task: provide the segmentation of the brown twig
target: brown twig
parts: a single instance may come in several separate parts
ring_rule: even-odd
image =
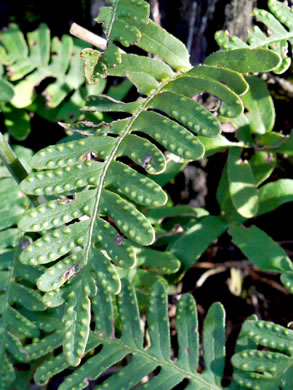
[[[101,37],[93,33],[79,25],[75,23],[73,23],[70,28],[70,34],[74,36],[104,51],[107,47],[107,41]]]
[[[241,260],[237,261],[232,261],[219,263],[203,262],[198,262],[193,265],[193,268],[197,268],[210,269],[217,267],[225,267],[226,269],[233,268],[239,268],[246,269],[249,265],[249,261],[247,260]]]
[[[210,270],[217,269],[220,271],[215,271],[210,273],[213,274],[220,272],[223,272],[228,269],[233,268],[243,269],[250,276],[254,279],[268,285],[273,288],[279,291],[285,295],[290,295],[290,292],[284,287],[278,283],[271,279],[258,275],[261,273],[275,276],[276,272],[267,271],[263,271],[254,266],[247,260],[241,260],[237,261],[232,261],[220,263],[202,262],[195,263],[192,268],[198,268]],[[205,281],[210,274],[208,274],[204,281]]]
[[[224,272],[228,269],[225,267],[216,267],[214,268],[209,270],[205,272],[204,273],[201,277],[197,280],[196,285],[197,288],[201,287],[210,276],[220,273]]]
[[[283,241],[278,241],[278,244],[282,245],[286,245],[293,244],[293,240],[281,240]]]
[[[291,294],[286,288],[282,286],[278,283],[272,280],[261,276],[256,272],[255,273],[252,269],[248,270],[249,274],[252,278],[270,286],[271,287],[279,291],[285,295],[289,295]]]

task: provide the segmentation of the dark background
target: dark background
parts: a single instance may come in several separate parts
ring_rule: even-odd
[[[216,31],[224,27],[228,27],[230,21],[233,13],[234,0],[149,0],[153,9],[159,4],[161,24],[170,32],[179,38],[186,44],[190,33],[190,22],[192,18],[193,11],[196,11],[193,36],[194,43],[191,52],[191,56],[195,59],[200,61],[212,50],[217,49],[212,36]],[[49,1],[27,0],[0,0],[0,28],[6,25],[10,22],[14,22],[20,25],[21,29],[25,32],[33,30],[42,22],[47,23],[51,30],[53,35],[61,35],[68,32],[72,21],[80,24],[87,28],[94,29],[94,23],[93,18],[97,15],[99,7],[105,4],[106,0],[53,0]],[[249,11],[256,0],[242,0],[241,9],[237,13],[243,13],[245,9]],[[265,6],[266,2],[261,0],[257,2],[260,7]],[[248,16],[244,19],[251,19]],[[246,20],[247,24],[251,20]]]

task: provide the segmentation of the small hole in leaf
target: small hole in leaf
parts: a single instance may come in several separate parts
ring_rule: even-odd
[[[83,155],[81,160],[84,161],[88,161],[93,160],[97,161],[98,160],[97,158],[97,154],[94,152],[90,152],[86,153],[85,155]]]
[[[61,204],[67,204],[72,202],[76,199],[73,198],[73,199],[64,198],[66,199],[57,199],[57,202]]]
[[[65,271],[63,275],[63,279],[67,280],[75,273],[70,270],[66,270],[68,271]]]
[[[154,145],[161,151],[164,152],[166,149],[160,143],[150,136],[142,132],[138,131],[133,131],[132,134],[136,135],[142,138],[144,138],[148,140]],[[166,116],[167,117],[163,112],[159,112],[158,110],[152,110],[152,111],[160,113],[162,116]]]
[[[127,165],[131,168],[137,171],[138,173],[145,174],[145,172],[141,165],[139,165],[133,162],[129,157],[125,156],[121,156],[116,159],[116,161],[122,162],[123,164]]]
[[[119,235],[118,234],[115,238],[115,243],[116,245],[121,246],[123,244],[124,240],[123,236]]]
[[[98,379],[95,380],[94,384],[96,385],[100,385],[104,382],[111,376],[117,374],[121,369],[131,363],[132,356],[133,355],[129,354],[120,361],[119,366],[118,366],[114,364],[107,369],[100,375]]]
[[[20,249],[23,250],[30,244],[30,241],[28,240],[24,240],[20,242]]]
[[[207,109],[212,112],[217,110],[221,108],[222,102],[218,97],[206,92],[203,92],[194,96],[193,95],[193,99],[198,102]]]
[[[144,377],[142,379],[140,383],[140,384],[144,384],[150,382],[151,385],[151,382],[152,378],[156,377],[161,371],[161,366],[156,367],[151,373],[150,373]],[[150,387],[151,389],[151,386]]]
[[[81,266],[78,264],[77,264],[73,266],[67,270],[63,273],[63,279],[67,280],[71,278],[73,276],[81,271]]]
[[[189,385],[190,381],[188,378],[185,378],[185,379],[178,384],[178,385],[173,388],[173,390],[179,390],[184,389]]]
[[[149,165],[153,157],[151,153],[148,153],[145,157],[142,164],[142,167],[145,168]]]

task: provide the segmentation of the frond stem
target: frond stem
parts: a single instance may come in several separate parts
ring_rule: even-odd
[[[157,363],[158,366],[164,367],[169,366],[167,367],[173,370],[175,369],[185,377],[192,379],[199,382],[206,387],[204,388],[211,390],[222,390],[218,385],[210,383],[200,374],[196,372],[192,372],[178,365],[174,364],[174,362],[170,360],[170,361],[165,360],[158,358],[147,350],[136,348],[131,347],[124,343],[122,339],[106,339],[108,340],[102,338],[97,335],[97,339],[100,339],[102,344],[113,345],[118,345],[127,350],[132,354],[137,355],[142,355],[148,359]]]
[[[96,218],[97,218],[100,201],[103,188],[107,173],[111,163],[115,159],[117,151],[120,145],[128,134],[131,132],[133,123],[137,118],[147,107],[149,103],[160,91],[167,84],[172,80],[177,78],[180,74],[178,73],[174,76],[169,78],[160,84],[158,88],[147,98],[145,100],[141,107],[134,113],[126,128],[122,131],[121,135],[117,138],[117,142],[115,146],[110,154],[105,161],[103,170],[97,188],[97,194],[92,216],[89,234],[89,238],[88,243],[86,247],[85,258],[85,262],[87,265],[90,250],[92,242],[92,237]]]

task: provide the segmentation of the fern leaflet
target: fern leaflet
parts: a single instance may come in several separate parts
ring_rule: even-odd
[[[0,389],[4,390],[8,389],[15,378],[15,374],[13,366],[14,362],[20,362],[27,363],[27,356],[24,351],[23,342],[25,338],[35,338],[40,336],[40,327],[34,321],[34,315],[41,315],[46,308],[42,301],[40,293],[34,290],[35,279],[41,275],[42,271],[38,268],[25,265],[19,262],[18,256],[21,249],[29,243],[28,239],[23,236],[16,226],[17,223],[28,207],[28,199],[21,194],[17,185],[6,169],[0,164],[1,179],[0,177],[0,363]],[[27,151],[23,148],[19,147],[20,154],[27,154]]]
[[[272,390],[293,388],[293,378],[292,374],[293,366],[292,356],[293,348],[292,342],[293,338],[293,331],[272,323],[263,321],[253,320],[248,320],[242,325],[241,337],[246,337],[251,346],[233,356],[232,361],[233,365],[237,369],[233,377],[238,384],[245,388],[251,388],[257,390],[265,389]],[[264,350],[258,350],[257,346],[264,348]]]
[[[146,348],[143,344],[144,336],[141,326],[136,296],[128,281],[123,280],[123,287],[118,299],[118,307],[121,320],[121,337],[113,337],[113,310],[110,295],[105,294],[104,290],[99,290],[93,305],[95,316],[95,331],[90,334],[87,352],[102,344],[102,350],[86,360],[73,374],[68,376],[60,387],[61,390],[70,389],[82,389],[86,387],[89,380],[93,380],[106,371],[108,367],[119,362],[128,355],[132,356],[131,362],[121,369],[118,373],[111,376],[96,388],[122,388],[129,389],[136,385],[146,376],[152,373],[156,368],[160,367],[160,372],[146,383],[140,386],[141,389],[171,389],[185,378],[189,378],[190,382],[186,388],[215,390],[220,389],[223,372],[225,355],[225,342],[224,311],[222,306],[217,303],[210,308],[204,325],[203,348],[204,346],[205,371],[201,374],[197,373],[199,358],[199,342],[197,317],[194,299],[188,294],[182,296],[177,307],[176,323],[179,348],[178,360],[173,362],[170,356],[171,352],[167,305],[167,296],[163,286],[159,283],[155,284],[152,289],[147,320],[150,325],[148,329],[150,342]],[[40,384],[45,384],[49,377],[68,367],[68,364],[62,355],[50,359],[38,368],[35,375],[35,380]]]
[[[292,9],[289,8],[286,2],[282,2],[275,0],[269,0],[268,3],[269,11],[258,9],[254,9],[254,14],[257,20],[264,24],[267,28],[267,33],[263,32],[257,25],[249,31],[248,40],[248,44],[242,41],[238,38],[234,36],[230,37],[227,32],[220,31],[216,33],[215,37],[218,44],[225,49],[252,48],[258,48],[262,47],[269,48],[273,50],[280,55],[282,61],[280,65],[274,72],[279,74],[285,72],[290,67],[291,59],[288,55],[288,43],[293,44],[293,14]]]

